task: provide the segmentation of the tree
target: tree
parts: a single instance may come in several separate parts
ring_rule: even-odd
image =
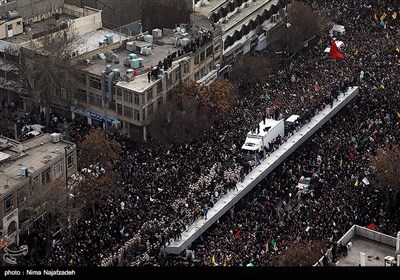
[[[65,182],[61,180],[57,180],[42,186],[38,192],[30,196],[28,203],[30,210],[36,210],[31,212],[31,220],[41,222],[41,227],[44,231],[43,240],[41,240],[44,245],[45,251],[45,256],[48,257],[51,251],[53,236],[55,234],[59,231],[65,231],[69,227],[72,220],[78,219],[81,215],[82,206],[74,202],[72,197],[68,191]]]
[[[120,158],[121,150],[121,145],[116,141],[109,138],[108,134],[99,128],[92,128],[89,132],[79,144],[78,142],[79,154],[79,163],[81,167],[95,169],[99,170],[103,168],[105,173],[112,171],[115,165]]]
[[[233,102],[236,97],[235,89],[228,79],[224,79],[222,80],[218,79],[213,82],[210,86],[201,86],[195,82],[189,83],[183,85],[183,92],[187,95],[194,97],[200,100],[200,103],[211,108],[214,113],[218,117],[226,117],[230,111],[232,107]],[[176,96],[179,98],[179,91]]]
[[[53,33],[48,30],[43,37],[33,40],[31,40],[23,50],[22,55],[22,62],[19,66],[21,74],[21,78],[26,84],[32,95],[32,100],[43,108],[46,114],[46,124],[49,125],[50,121],[50,111],[53,104],[63,107],[67,110],[71,99],[67,97],[74,89],[80,78],[80,74],[78,65],[78,61],[73,54],[77,54],[74,42],[75,38],[73,34],[65,30]]]
[[[109,139],[108,134],[103,131],[99,128],[92,128],[82,141],[78,143],[79,153],[79,163],[82,168],[82,174],[84,177],[81,183],[74,191],[76,199],[81,204],[85,206],[92,206],[93,214],[94,216],[96,205],[101,205],[111,196],[118,196],[122,188],[118,183],[118,177],[115,169],[121,154],[121,146],[117,141]]]
[[[400,152],[399,147],[394,144],[389,144],[382,148],[380,146],[376,151],[376,153],[369,156],[369,163],[371,167],[372,171],[372,176],[373,186],[378,190],[383,193],[385,197],[387,202],[387,206],[389,210],[395,210],[396,213],[399,209],[400,183]]]
[[[166,144],[189,142],[203,135],[205,131],[209,130],[212,126],[217,118],[222,119],[228,116],[236,96],[233,85],[227,80],[215,80],[209,87],[205,86],[201,86],[196,83],[186,83],[175,89],[174,96],[174,100],[163,105],[159,108],[153,118],[148,130],[153,139],[163,142]]]
[[[314,241],[310,242],[302,241],[285,251],[282,255],[276,256],[273,262],[274,266],[303,266],[309,267],[315,265],[322,256],[321,249],[324,253],[327,245],[321,241]]]
[[[253,85],[257,83],[263,83],[266,79],[268,75],[278,68],[279,62],[277,56],[271,55],[267,57],[261,54],[254,54],[250,53],[250,54],[244,56],[243,59],[233,66],[231,73],[231,80],[237,83],[242,84]]]
[[[317,34],[318,28],[318,21],[317,14],[312,11],[311,8],[306,5],[299,2],[293,2],[291,5],[286,19],[272,29],[268,34],[270,47],[276,51],[284,51],[293,54],[303,48],[304,41],[310,39]]]
[[[211,107],[202,104],[199,99],[190,95],[183,95],[177,99],[177,96],[174,100],[163,105],[159,108],[153,118],[148,130],[153,139],[167,144],[189,142],[203,135],[204,131],[210,129],[214,121],[213,113]]]

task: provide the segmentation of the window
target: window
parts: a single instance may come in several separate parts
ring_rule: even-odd
[[[22,24],[22,21],[18,21],[17,24],[18,26]]]
[[[6,213],[12,210],[14,205],[13,196],[13,194],[12,194],[8,196],[4,199],[4,213]]]
[[[22,189],[18,190],[17,195],[17,200],[18,206],[21,204],[26,201],[26,195],[25,188],[20,188]]]
[[[121,88],[117,88],[117,100],[122,100],[122,89]]]
[[[7,30],[10,31],[13,29],[12,24],[8,25],[7,26]]]
[[[208,57],[212,55],[213,51],[213,47],[211,46],[207,48],[206,51],[206,56]]]
[[[162,83],[160,80],[157,84],[157,94],[160,94],[162,91]]]
[[[79,89],[78,89],[76,93],[76,97],[78,100],[86,103],[87,101],[87,92],[85,90]]]
[[[167,97],[167,101],[172,101],[172,96],[173,98],[172,91],[171,89],[169,92],[168,90]]]
[[[99,96],[91,92],[89,98],[89,103],[99,107],[102,107],[102,97]]]
[[[157,98],[157,107],[160,107],[162,104],[163,100],[163,96],[161,96]]]
[[[42,174],[42,185],[44,185],[48,183],[50,183],[51,179],[51,169],[49,168],[45,170]]]
[[[124,106],[124,116],[129,118],[133,118],[133,109],[129,107]]]
[[[54,167],[55,180],[56,179],[58,178],[62,175],[63,171],[63,165],[62,161],[60,161],[56,163]]]
[[[96,89],[101,90],[101,81],[98,79],[91,77],[90,76],[89,82],[89,86]]]
[[[153,96],[153,88],[151,88],[147,90],[147,102],[150,102],[152,100]]]
[[[78,78],[80,83],[83,83],[81,84],[86,85],[86,75],[84,74],[79,74],[79,77]]]
[[[168,87],[172,85],[172,77],[171,73],[167,73],[166,76],[166,86]]]
[[[201,62],[204,61],[205,57],[205,52],[204,51],[200,53],[200,60]]]
[[[37,192],[39,187],[39,175],[37,175],[34,177],[33,184],[31,184],[31,194],[33,194]]]
[[[67,156],[67,168],[69,169],[73,166],[74,162],[74,155],[75,154],[71,153]]]
[[[123,114],[122,111],[122,105],[121,104],[117,104],[117,113],[118,115],[122,115]]]
[[[134,119],[138,121],[140,121],[140,114],[139,110],[134,109]]]
[[[218,44],[214,46],[214,52],[217,52],[220,48],[220,44]]]
[[[138,93],[134,93],[134,104],[139,105],[139,94]]]
[[[153,103],[152,103],[150,104],[149,104],[147,108],[148,114],[148,116],[151,116],[154,112],[152,111],[154,111],[153,107]]]
[[[123,91],[123,100],[126,102],[133,103],[133,97],[132,92]]]
[[[200,73],[198,70],[195,74],[195,76],[194,76],[196,81],[200,79]]]
[[[65,88],[60,88],[60,97],[64,99],[68,99],[68,97],[67,92]]]
[[[197,65],[199,64],[199,57],[197,54],[196,57],[194,59],[194,64]]]

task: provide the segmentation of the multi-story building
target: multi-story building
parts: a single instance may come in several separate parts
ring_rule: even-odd
[[[14,1],[0,7],[6,15],[0,23],[7,32],[4,33],[0,32],[0,99],[3,105],[13,102],[18,109],[26,111],[30,110],[30,94],[19,81],[20,71],[17,65],[22,63],[22,52],[29,51],[32,47],[32,42],[36,41],[46,34],[52,33],[69,31],[77,36],[84,33],[101,28],[101,11],[86,8],[82,9],[69,5],[63,4],[63,1],[43,1],[35,2],[38,6],[22,5],[24,3],[33,1],[24,1]],[[35,12],[27,13],[28,8]],[[16,9],[7,11],[6,6],[10,9]]]
[[[107,119],[107,123],[121,129],[130,136],[139,139],[146,139],[146,129],[158,107],[173,98],[173,88],[186,81],[199,81],[206,86],[210,83],[210,79],[203,79],[220,65],[221,57],[221,42],[220,29],[207,29],[197,25],[192,28],[178,27],[174,29],[153,29],[151,35],[147,33],[134,37],[127,38],[123,35],[118,35],[123,37],[117,44],[113,45],[106,51],[97,49],[82,55],[81,58],[85,60],[87,65],[82,69],[83,84],[75,95],[73,112],[75,117],[83,117],[88,119],[89,123],[100,125]]]
[[[59,101],[70,107],[72,116],[77,118],[82,117],[90,124],[97,125],[112,126],[137,139],[146,139],[146,128],[149,124],[153,115],[159,106],[173,98],[173,88],[185,81],[197,81],[204,85],[209,85],[216,77],[216,72],[221,63],[222,53],[221,29],[213,26],[207,18],[190,25],[182,24],[174,29],[157,29],[134,36],[126,35],[117,31],[102,28],[101,11],[89,8],[80,8],[66,4],[51,7],[43,14],[30,19],[26,19],[16,14],[8,19],[6,24],[18,26],[22,23],[23,29],[15,29],[15,33],[6,35],[0,42],[0,47],[6,60],[9,55],[8,49],[12,48],[16,50],[14,59],[22,61],[21,56],[33,51],[32,46],[37,46],[44,35],[50,33],[66,36],[73,34],[74,40],[70,55],[80,60],[81,80],[75,92],[68,92],[68,89],[58,88]],[[27,91],[21,92],[18,88],[16,92],[21,98],[16,101],[23,110],[30,110],[31,95]],[[53,103],[52,113],[63,106]],[[10,75],[10,69],[4,69],[5,75]],[[8,100],[10,93],[1,97]]]
[[[207,0],[195,0],[194,11],[195,14],[202,15],[209,19],[215,25],[220,25],[222,30],[223,52],[223,61],[224,65],[233,63],[237,58],[253,49],[260,50],[266,47],[267,41],[268,31],[280,22],[285,18],[287,5],[291,3],[291,0]]]
[[[75,144],[60,139],[62,135],[57,134],[43,134],[22,143],[0,136],[0,235],[3,240],[7,240],[7,244],[18,243],[19,232],[27,228],[32,220],[33,214],[40,211],[41,205],[39,201],[44,201],[40,198],[43,193],[44,186],[50,186],[56,188],[66,188],[68,180],[71,176],[77,172],[77,157]]]

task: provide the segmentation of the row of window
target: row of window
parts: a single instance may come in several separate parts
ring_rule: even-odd
[[[4,215],[13,210],[14,208],[14,194],[9,194],[4,200]],[[59,160],[53,167],[54,180],[55,179],[59,178],[63,173],[64,164],[63,163],[64,160]],[[51,182],[51,173],[52,169],[53,168],[49,167],[43,171],[41,175],[42,185],[45,185]],[[17,202],[18,208],[26,199],[26,187],[21,187],[17,192]],[[33,178],[33,182],[30,187],[31,194],[35,194],[39,188],[39,179],[40,173]],[[67,157],[67,169],[70,169],[74,164],[74,154],[70,153]]]
[[[196,57],[194,59],[194,64],[197,65],[201,62],[203,62],[204,61],[206,57],[208,57],[212,56],[213,52],[213,46],[209,46],[206,50],[201,52],[200,55],[196,55]],[[215,48],[214,51],[218,50],[219,46],[218,48]]]

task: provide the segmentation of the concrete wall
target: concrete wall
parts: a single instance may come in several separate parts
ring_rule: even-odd
[[[140,20],[140,5],[143,0],[104,0],[100,1],[94,0],[65,0],[65,3],[77,6],[82,7],[86,6],[98,9],[103,11],[103,27],[110,29],[115,29],[119,27],[130,23],[135,21]]]
[[[64,4],[64,0],[17,0],[14,2],[10,3],[0,6],[0,14],[5,14],[11,10],[16,10],[24,19],[33,17],[39,15],[43,14],[52,10],[52,9],[59,8]]]
[[[0,39],[4,39],[9,37],[7,33],[8,26],[11,25],[12,25],[12,30],[13,36],[24,33],[23,32],[23,29],[22,18],[18,18],[10,21],[8,21],[0,25]],[[20,24],[17,24],[18,23]]]
[[[93,14],[79,18],[74,19],[72,24],[71,27],[74,33],[74,34],[79,35],[87,33],[98,29],[102,27],[102,17],[101,12],[98,12]]]

